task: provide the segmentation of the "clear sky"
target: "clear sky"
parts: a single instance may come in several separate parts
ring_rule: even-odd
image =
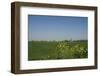
[[[55,41],[62,40],[71,40],[69,39],[76,40],[87,40],[88,26],[88,18],[86,17],[77,17],[71,16],[73,17],[69,16],[50,16],[34,15],[29,15],[28,18],[28,39],[29,41],[34,40],[38,40],[36,41],[44,40],[46,41],[51,40],[49,41],[53,40],[57,40]]]

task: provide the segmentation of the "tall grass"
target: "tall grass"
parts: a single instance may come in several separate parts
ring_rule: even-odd
[[[83,40],[71,41],[65,40],[63,41],[29,41],[28,44],[28,60],[43,60],[58,59],[70,59],[83,58],[87,58],[88,56],[88,49],[87,51],[88,47],[87,44],[87,40]]]

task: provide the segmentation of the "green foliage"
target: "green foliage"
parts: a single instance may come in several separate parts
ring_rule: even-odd
[[[56,59],[68,59],[83,58],[87,58],[88,54],[87,47],[87,41],[86,40],[70,41],[67,40],[63,41],[29,41],[28,44],[28,60],[41,60]]]

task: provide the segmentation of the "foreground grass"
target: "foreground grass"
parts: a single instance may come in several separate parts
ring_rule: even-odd
[[[68,59],[83,58],[87,58],[87,53],[88,55],[87,49],[88,45],[87,47],[87,40],[78,40],[76,41],[29,41],[28,44],[28,60],[43,60],[58,59]]]

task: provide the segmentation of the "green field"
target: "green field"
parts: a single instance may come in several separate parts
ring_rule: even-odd
[[[87,51],[88,47],[87,40],[78,40],[74,41],[76,40],[72,41],[65,40],[63,41],[28,41],[28,60],[49,60],[53,59],[51,60],[58,59],[70,59],[83,58],[87,58],[88,56],[88,49]]]

